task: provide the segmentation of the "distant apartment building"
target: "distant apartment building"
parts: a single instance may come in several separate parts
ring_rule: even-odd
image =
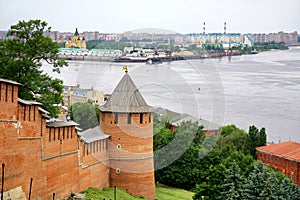
[[[121,40],[121,36],[118,34],[100,34],[99,38],[100,40],[109,41],[119,41]]]
[[[290,178],[295,184],[300,185],[300,143],[294,142],[288,141],[290,142],[284,142],[276,144],[272,144],[267,146],[258,147],[256,148],[257,152],[257,159],[272,167],[281,172],[286,176]]]
[[[85,38],[86,41],[93,40],[98,40],[99,38],[99,32],[97,31],[89,32],[85,31],[82,33]]]
[[[254,42],[257,43],[263,43],[267,42],[267,38],[266,34],[262,33],[264,34],[258,33],[260,34],[254,34]]]
[[[194,34],[181,35],[177,35],[175,38],[175,45],[184,44],[182,43],[191,44],[201,44],[199,45],[206,44],[210,44],[214,43],[218,44],[222,43],[223,44],[227,44],[231,43],[232,44],[236,43],[241,43],[245,44],[249,46],[252,46],[254,42],[254,38],[252,34],[229,33],[210,33],[206,34],[200,33],[192,33]]]
[[[287,43],[285,44],[290,44],[297,43],[298,41],[298,33],[296,30],[295,32],[289,33],[280,32],[276,33],[264,34],[258,33],[260,34],[254,34],[254,42],[257,43],[273,42],[273,41],[277,43],[282,42]]]
[[[71,105],[78,102],[84,103],[90,101],[95,104],[99,104],[103,102],[104,100],[104,96],[103,92],[94,90],[93,88],[89,89],[82,89],[77,86],[65,86],[63,90],[63,103],[66,107],[70,108]]]

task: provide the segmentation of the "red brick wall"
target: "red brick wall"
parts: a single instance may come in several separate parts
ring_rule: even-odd
[[[0,131],[1,149],[0,158],[1,162],[5,163],[5,186],[4,190],[6,191],[19,186],[22,186],[24,192],[28,195],[29,189],[30,178],[33,178],[33,183],[32,194],[35,198],[40,197],[44,197],[46,190],[46,181],[45,176],[46,172],[45,163],[41,162],[41,158],[40,139],[18,139],[17,129],[15,128],[13,123],[0,123]]]
[[[108,146],[110,173],[110,182],[111,186],[115,186],[123,188],[129,193],[138,196],[143,196],[149,199],[155,199],[155,186],[154,175],[153,152],[153,117],[152,113],[143,113],[142,122],[141,120],[140,113],[132,113],[131,116],[130,125],[128,122],[128,113],[118,113],[118,119],[116,124],[115,121],[115,114],[106,112],[108,113],[100,113],[100,126],[105,133],[111,135]],[[120,170],[120,173],[117,173],[116,170]]]
[[[18,87],[15,85],[10,84],[6,83],[0,82],[0,119],[15,119],[17,118],[18,96]]]
[[[91,186],[102,188],[109,186],[109,172],[106,158],[107,150],[105,145],[104,148],[92,151],[88,158],[81,150],[81,142],[78,137],[75,126],[52,128],[46,126],[46,120],[40,114],[36,105],[30,105],[18,104],[17,99],[18,87],[8,84],[7,91],[5,83],[1,83],[0,106],[0,162],[5,164],[5,175],[4,190],[7,191],[21,185],[28,198],[30,178],[33,178],[32,192],[31,199],[51,199],[54,192],[56,195],[56,199],[66,196],[72,192],[79,192]],[[12,96],[12,89],[14,94]]]
[[[5,191],[21,186],[28,197],[30,178],[33,178],[32,194],[31,199],[51,199],[54,192],[57,199],[65,197],[72,192],[74,193],[79,192],[91,186],[100,188],[112,186],[123,187],[130,193],[136,196],[144,196],[151,200],[155,198],[154,166],[153,161],[153,115],[150,113],[144,113],[141,119],[139,113],[131,114],[131,124],[128,124],[128,114],[124,113],[118,113],[118,124],[114,124],[114,117],[112,113],[101,113],[100,122],[100,126],[105,133],[111,135],[111,141],[106,140],[85,144],[78,137],[75,126],[63,127],[47,127],[45,119],[40,115],[37,105],[32,105],[18,104],[18,86],[2,82],[0,88],[0,161],[5,164],[5,178],[4,189]],[[116,173],[115,168],[121,169],[120,173]],[[118,143],[120,148],[115,148]]]
[[[257,157],[257,159],[274,168],[285,175],[286,176],[290,178],[295,184],[300,185],[300,162],[298,161],[292,160],[276,155],[269,154],[265,152],[258,152]]]

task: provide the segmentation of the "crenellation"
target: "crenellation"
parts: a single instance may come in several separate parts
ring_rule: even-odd
[[[51,199],[54,192],[57,199],[62,199],[72,192],[76,193],[93,186],[100,188],[114,186],[123,187],[128,193],[138,196],[144,196],[148,199],[155,199],[155,189],[153,155],[153,127],[152,112],[146,104],[141,107],[135,106],[135,112],[125,112],[117,109],[113,112],[108,110],[102,112],[100,107],[100,126],[93,129],[95,132],[78,133],[74,122],[46,122],[49,113],[41,108],[39,102],[18,99],[18,83],[0,78],[0,160],[6,164],[5,181],[5,191],[21,186],[28,197],[29,181],[33,177],[34,186],[32,192],[32,199]],[[116,173],[116,168],[121,171]],[[126,74],[124,78],[129,78]]]

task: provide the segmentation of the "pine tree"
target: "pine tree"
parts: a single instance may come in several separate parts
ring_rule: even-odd
[[[300,199],[300,187],[296,185],[293,184],[288,178],[284,178],[277,186],[274,190],[275,196],[276,194],[276,199],[285,200],[296,200]]]
[[[272,189],[276,183],[276,178],[271,176],[269,172],[268,172],[263,168],[263,164],[260,162],[254,169],[250,174],[247,180],[243,185],[242,198],[243,200],[266,199],[274,199],[273,196]]]
[[[242,189],[242,185],[245,180],[242,176],[241,173],[241,171],[239,167],[236,162],[233,162],[231,168],[226,171],[225,178],[224,182],[221,188],[221,197],[220,195],[218,199],[227,200],[238,200],[242,199],[242,194],[241,196]]]

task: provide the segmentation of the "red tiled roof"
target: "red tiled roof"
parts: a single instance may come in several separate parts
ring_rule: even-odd
[[[272,144],[267,146],[257,147],[257,151],[262,152],[270,153],[271,154],[275,154],[284,157],[300,161],[300,143],[294,142],[290,142],[284,142],[277,144]]]

